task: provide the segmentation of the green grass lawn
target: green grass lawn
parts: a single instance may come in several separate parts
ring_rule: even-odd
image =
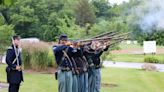
[[[113,68],[104,68],[106,69],[102,69],[102,83],[114,84],[116,87],[103,86],[101,90],[103,90],[100,92],[163,92],[164,90],[164,82],[163,77],[164,79],[164,73],[154,72],[148,72],[140,70],[132,69]],[[54,78],[54,75],[52,74],[25,74],[24,79],[25,77],[25,81],[21,87],[20,92],[58,92],[57,89],[57,82]],[[0,81],[5,81],[6,79],[6,75],[4,71],[5,66],[4,65],[0,65]],[[0,92],[7,92],[7,89],[2,89],[4,90],[0,90]]]
[[[142,48],[142,46],[138,44],[132,44],[120,43],[119,46],[121,49],[125,49],[138,48]]]
[[[158,59],[164,63],[164,54],[148,55],[138,54],[112,54],[112,59],[113,61],[117,61],[130,62],[144,62],[144,57],[152,56]]]
[[[119,46],[121,49],[126,49],[139,48],[143,48],[143,46],[138,44],[132,44],[120,43]],[[164,46],[157,46],[157,48],[164,48]]]
[[[112,53],[113,54],[108,55],[106,59],[109,60],[113,59],[111,60],[116,61],[131,62],[144,62],[144,57],[151,56],[152,56],[158,59],[162,62],[164,63],[164,54],[158,54],[154,55],[148,54],[150,55],[136,54],[118,54],[120,53],[116,54]],[[139,45],[131,44],[126,44],[122,43],[118,46],[123,50],[133,49],[144,48],[138,44]],[[157,46],[157,48],[164,48],[164,46]]]

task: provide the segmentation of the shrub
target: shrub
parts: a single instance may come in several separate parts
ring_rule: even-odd
[[[22,51],[24,66],[25,69],[29,69],[30,68],[38,71],[42,70],[46,70],[48,68],[46,67],[55,66],[54,59],[52,52],[52,50],[50,50],[50,46],[47,43],[43,42],[38,42],[36,43],[22,43],[22,47],[23,51]]]
[[[144,62],[151,63],[160,63],[160,60],[153,56],[148,56],[144,58]]]
[[[114,56],[114,55],[111,54],[109,50],[105,52],[104,52],[101,57],[102,61],[107,60],[113,60]]]

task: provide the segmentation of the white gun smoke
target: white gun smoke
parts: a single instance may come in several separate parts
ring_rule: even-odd
[[[153,30],[152,29],[156,28],[156,29],[160,30],[164,29],[164,7],[163,3],[164,5],[164,0],[145,0],[142,2],[144,2],[143,4],[137,7],[137,13],[136,11],[137,15],[142,19],[139,21],[139,24],[142,30],[145,31],[149,32]]]

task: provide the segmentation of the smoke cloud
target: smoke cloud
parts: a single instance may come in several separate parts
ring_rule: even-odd
[[[139,20],[139,24],[142,30],[145,31],[152,31],[152,29],[156,29],[160,30],[164,29],[164,7],[163,3],[164,5],[164,0],[144,0],[143,3],[136,8],[137,9],[136,13],[138,17],[139,16],[141,20]]]

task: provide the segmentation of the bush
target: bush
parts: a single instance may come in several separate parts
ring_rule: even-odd
[[[48,68],[46,67],[51,67],[55,66],[54,59],[52,52],[52,50],[50,50],[50,48],[48,44],[44,42],[40,42],[36,43],[22,43],[22,47],[23,51],[22,51],[24,66],[25,69],[30,69],[30,68],[34,70],[40,71],[41,70],[45,70]]]
[[[160,63],[161,61],[155,57],[153,56],[148,56],[144,58],[144,62],[151,63]]]

